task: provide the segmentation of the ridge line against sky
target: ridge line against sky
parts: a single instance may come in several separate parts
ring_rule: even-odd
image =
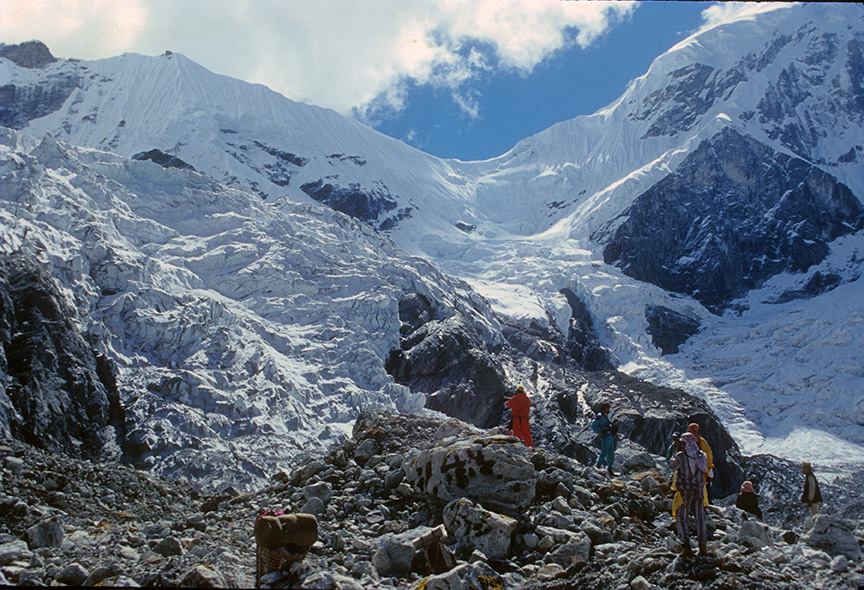
[[[266,85],[292,99],[331,108],[435,155],[470,160],[500,155],[521,139],[563,120],[596,111],[618,97],[630,79],[642,74],[655,57],[697,29],[757,13],[772,5],[748,3],[707,4],[698,2],[569,2],[522,0],[420,0],[406,3],[378,0],[286,4],[277,0],[42,0],[4,0],[0,5],[0,42],[13,43],[39,38],[58,56],[94,59],[130,52],[156,55],[170,48],[218,73]]]

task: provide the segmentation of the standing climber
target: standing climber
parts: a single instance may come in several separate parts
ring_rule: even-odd
[[[700,450],[697,439],[690,431],[680,436],[684,449],[676,453],[670,460],[670,466],[676,474],[676,486],[683,496],[683,502],[676,516],[676,526],[678,534],[684,553],[691,553],[687,520],[688,514],[692,514],[695,518],[700,555],[707,555],[707,531],[705,521],[705,509],[703,503],[704,488],[708,462],[706,453]]]
[[[706,507],[709,503],[709,492],[714,474],[713,452],[709,444],[705,438],[700,435],[700,426],[696,423],[690,423],[688,426],[688,432],[694,435],[697,441],[698,447],[706,454],[708,467],[705,476],[704,503]]]
[[[523,386],[519,385],[516,389],[514,395],[505,401],[505,406],[511,410],[512,416],[512,427],[513,435],[518,438],[528,447],[533,447],[533,441],[530,427],[529,418],[531,402]]]
[[[805,476],[804,487],[801,500],[807,507],[811,515],[815,515],[818,513],[822,500],[818,482],[813,472],[811,463],[806,462],[802,464],[802,472]]]
[[[670,489],[675,492],[673,499],[671,511],[673,519],[677,516],[677,513],[683,501],[683,497],[676,485],[676,472],[673,471],[671,481]],[[668,447],[665,456],[668,462],[674,454],[683,450],[683,444],[680,439],[682,433],[675,431],[672,435],[672,442]]]
[[[617,423],[612,422],[608,416],[610,409],[610,405],[604,402],[600,404],[599,413],[592,422],[591,427],[592,431],[598,435],[600,440],[600,454],[597,461],[597,467],[601,467],[606,466],[610,475],[613,475],[614,454],[617,446]]]
[[[759,505],[758,495],[755,494],[754,490],[754,486],[752,482],[748,480],[743,482],[740,488],[740,492],[736,500],[736,507],[752,514],[756,516],[759,520],[763,520],[763,515]]]

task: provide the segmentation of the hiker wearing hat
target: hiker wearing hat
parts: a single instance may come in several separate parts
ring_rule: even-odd
[[[531,403],[523,386],[518,385],[514,395],[505,401],[505,406],[511,410],[512,416],[512,429],[513,435],[519,439],[528,447],[533,447],[533,441],[530,428],[529,417]]]
[[[682,495],[683,501],[676,517],[676,528],[684,553],[690,553],[689,534],[687,519],[690,513],[695,517],[697,538],[701,556],[707,554],[707,530],[705,522],[705,509],[703,503],[705,480],[705,475],[708,469],[708,461],[706,453],[699,449],[697,438],[690,432],[686,432],[680,439],[683,444],[683,450],[679,451],[671,458],[669,463],[676,476],[676,486]]]
[[[591,428],[599,437],[600,454],[597,461],[597,467],[601,468],[606,466],[609,474],[613,475],[614,454],[617,446],[617,422],[613,423],[608,416],[610,409],[610,405],[604,402],[599,405],[599,413],[594,419],[591,424]]]
[[[709,495],[708,490],[711,485],[711,481],[714,476],[714,470],[713,453],[709,444],[705,438],[701,436],[699,423],[690,423],[688,426],[688,432],[696,438],[698,447],[706,454],[708,467],[705,476],[704,504],[706,507],[709,503]]]
[[[760,520],[764,519],[759,504],[758,496],[755,492],[753,483],[749,480],[743,482],[740,488],[740,492],[736,500],[736,507],[754,515]]]
[[[818,513],[822,500],[818,482],[813,473],[812,464],[806,462],[802,464],[802,472],[805,476],[804,489],[800,501],[806,505],[811,515],[815,515]]]

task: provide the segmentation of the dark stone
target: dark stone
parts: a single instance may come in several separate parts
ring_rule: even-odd
[[[454,224],[456,228],[466,233],[472,233],[476,228],[476,224],[470,224],[463,222],[459,221]]]
[[[382,213],[395,209],[398,203],[384,186],[370,189],[361,189],[359,183],[351,183],[347,188],[326,183],[322,180],[317,181],[303,184],[299,188],[316,201],[355,218],[368,222],[377,220]]]
[[[0,45],[0,58],[6,58],[13,62],[20,67],[31,68],[42,68],[50,63],[57,61],[45,44],[39,41],[34,40],[14,45]]]
[[[780,153],[728,127],[709,140],[702,142],[675,171],[638,197],[628,209],[592,237],[605,243],[604,261],[618,265],[627,275],[675,292],[690,294],[714,312],[723,309],[731,300],[760,285],[768,278],[780,272],[800,272],[825,259],[831,240],[864,228],[864,209],[848,187],[806,161]]]
[[[692,318],[665,307],[649,305],[645,311],[646,319],[648,323],[648,334],[651,335],[653,344],[661,350],[661,354],[673,354],[679,352],[679,346],[691,336],[699,332],[700,322],[696,319]]]
[[[830,291],[834,289],[842,283],[842,278],[838,275],[834,273],[830,273],[824,274],[817,270],[808,280],[806,284],[800,289],[786,291],[769,303],[775,303],[780,304],[799,299],[808,299]]]
[[[469,324],[459,314],[443,320],[433,320],[423,324],[402,341],[402,350],[392,351],[385,368],[396,382],[427,394],[427,407],[447,414],[482,427],[491,427],[499,424],[503,413],[504,392],[509,389],[500,364]]]
[[[648,95],[642,103],[642,109],[630,116],[636,120],[655,118],[644,137],[670,135],[691,129],[703,114],[709,110],[716,100],[724,100],[740,82],[746,80],[745,75],[737,68],[721,71],[700,63],[694,63],[669,73],[669,81],[663,88]]]
[[[303,167],[308,163],[308,159],[289,152],[284,151],[262,143],[258,141],[253,140],[253,143],[267,153],[279,160],[298,167]]]
[[[601,346],[594,330],[592,319],[584,302],[570,289],[565,288],[560,291],[565,297],[572,311],[567,338],[567,349],[571,357],[580,369],[588,371],[594,371],[610,369],[614,368],[609,351]]]
[[[165,168],[177,168],[182,169],[195,170],[194,167],[178,157],[168,154],[158,149],[154,149],[144,152],[140,152],[132,155],[132,160],[146,160],[151,161]]]
[[[616,371],[592,373],[582,395],[586,403],[595,408],[602,401],[611,405],[610,418],[619,422],[620,435],[640,445],[653,454],[664,455],[674,431],[684,432],[688,424],[694,422],[699,424],[701,433],[711,446],[715,464],[715,476],[712,491],[713,497],[724,497],[737,491],[744,478],[740,463],[740,451],[734,440],[717,417],[705,402],[680,390],[654,385]],[[578,390],[563,389],[553,396],[553,401],[567,421],[577,423],[585,420],[581,413]],[[580,440],[587,447],[595,435],[584,427]],[[581,461],[589,463],[571,452],[565,453]]]
[[[72,93],[80,84],[79,78],[75,75],[67,72],[51,75],[37,83],[20,85],[10,84],[0,86],[0,125],[16,129],[23,129],[31,120],[46,116],[60,109]]]
[[[411,334],[431,320],[434,316],[434,310],[429,300],[421,294],[417,293],[407,293],[399,302],[399,317],[402,324],[400,328],[400,332],[403,336]]]
[[[0,372],[8,376],[8,385],[0,397],[7,403],[0,403],[0,430],[5,430],[18,439],[40,448],[86,458],[98,458],[112,426],[117,439],[123,439],[125,417],[109,360],[96,354],[79,332],[74,320],[75,314],[67,305],[57,285],[41,264],[20,255],[0,258]]]

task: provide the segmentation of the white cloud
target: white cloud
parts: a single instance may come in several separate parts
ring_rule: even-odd
[[[781,2],[724,2],[712,5],[702,12],[702,16],[704,24],[701,30],[705,30],[720,25],[740,20],[750,19],[760,14],[793,6],[797,3]]]
[[[121,3],[114,0],[3,0],[0,4],[0,41],[10,43],[39,39],[49,44],[55,41],[53,50],[69,48],[77,51],[69,57],[102,57],[127,50],[148,23],[148,10],[142,0],[128,0]]]
[[[127,51],[156,54],[171,48],[217,72],[266,85],[294,99],[330,107],[344,113],[404,107],[407,81],[447,88],[467,116],[478,116],[479,96],[464,88],[467,82],[482,72],[503,68],[527,73],[551,54],[574,43],[584,47],[596,40],[618,19],[632,13],[634,2],[571,2],[524,0],[413,0],[405,3],[392,0],[344,0],[336,2],[261,0],[4,0],[0,4],[0,40],[8,43],[40,38],[59,56],[86,58],[105,57]]]

